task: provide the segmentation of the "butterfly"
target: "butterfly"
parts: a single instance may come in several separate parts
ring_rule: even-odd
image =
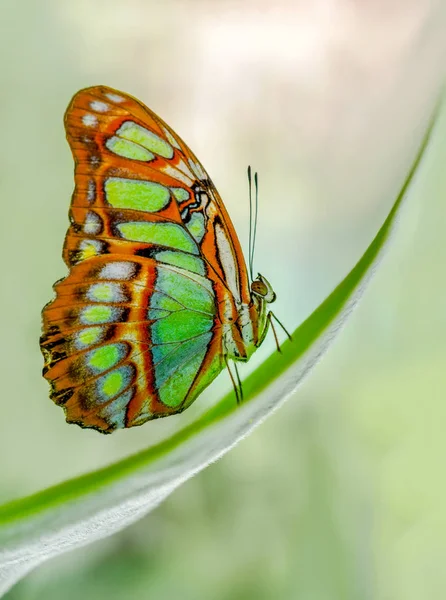
[[[272,319],[267,305],[275,300],[275,293],[265,277],[248,274],[240,243],[222,200],[204,168],[180,137],[153,112],[132,96],[105,86],[97,86],[81,90],[71,100],[64,118],[67,137],[75,162],[75,186],[69,214],[70,222],[63,249],[63,258],[69,270],[68,275],[54,284],[55,298],[43,308],[43,332],[40,342],[45,362],[43,374],[50,384],[52,400],[64,409],[67,422],[109,433],[117,429],[140,425],[149,420],[178,413],[186,409],[225,367],[230,367],[228,361],[247,361],[264,340]]]

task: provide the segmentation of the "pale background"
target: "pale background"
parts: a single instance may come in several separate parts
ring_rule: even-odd
[[[51,284],[66,273],[60,257],[72,187],[72,163],[61,118],[71,95],[81,87],[101,83],[127,91],[148,104],[185,139],[205,165],[225,201],[246,249],[248,225],[246,165],[259,169],[261,186],[256,267],[272,280],[278,296],[276,313],[293,330],[348,272],[373,237],[392,204],[413,157],[442,82],[446,53],[446,2],[422,0],[145,0],[0,0],[0,233],[1,279],[0,313],[1,349],[0,501],[6,501],[105,464],[151,444],[186,421],[187,414],[106,437],[65,424],[62,412],[49,401],[47,384],[40,377],[42,362],[38,346],[41,307],[52,297]],[[446,485],[445,480],[446,428],[446,239],[446,121],[444,117],[402,217],[391,248],[364,299],[333,348],[290,402],[230,454],[182,487],[149,517],[118,535],[47,564],[9,592],[8,600],[123,598],[201,600],[414,600],[446,597]],[[202,407],[230,388],[224,373],[197,403]],[[274,349],[270,338],[243,374]]]

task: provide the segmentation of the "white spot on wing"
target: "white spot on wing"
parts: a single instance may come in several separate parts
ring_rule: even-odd
[[[95,198],[95,184],[93,180],[90,180],[88,183],[87,195],[87,199],[89,202],[93,202]]]
[[[188,160],[189,164],[192,170],[199,180],[203,180],[207,179],[207,176],[204,170],[198,162],[194,161],[191,159]]]
[[[215,227],[216,238],[218,253],[221,265],[222,265],[225,277],[225,281],[236,301],[240,301],[240,293],[238,283],[238,273],[231,247],[224,231],[222,227],[217,223]]]
[[[105,96],[111,101],[115,103],[120,103],[125,101],[125,97],[124,99],[122,96],[112,93],[106,93]]]
[[[184,161],[182,159],[178,162],[177,167],[178,169],[183,172],[186,176],[190,177],[191,181],[194,181],[195,179],[194,175]]]
[[[96,213],[89,211],[87,214],[83,229],[83,231],[87,234],[95,235],[99,233],[101,229],[101,219]]]
[[[180,150],[181,150],[181,148],[178,143],[174,136],[170,133],[171,132],[164,127],[163,128],[164,134],[171,145]]]
[[[88,252],[93,248],[96,254],[100,253],[103,247],[103,243],[101,241],[88,239],[89,240],[82,240],[79,245],[80,250],[84,251],[88,251]]]
[[[189,170],[190,177],[185,174],[182,170],[180,171],[181,162],[185,166],[183,161],[181,161],[177,168],[169,164],[167,164],[161,168],[164,173],[176,179],[181,182],[190,187],[195,179]]]
[[[98,122],[98,120],[96,116],[91,114],[84,114],[82,118],[82,122],[85,126],[89,127],[93,127],[97,126]]]
[[[127,280],[131,279],[135,272],[135,266],[133,263],[125,261],[118,261],[114,262],[110,262],[103,267],[99,274],[100,279],[121,280]]]
[[[90,102],[90,105],[91,109],[97,112],[103,113],[107,112],[110,108],[110,107],[107,103],[100,101],[95,101],[97,100]]]

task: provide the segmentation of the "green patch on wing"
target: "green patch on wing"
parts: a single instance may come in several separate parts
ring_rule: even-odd
[[[204,236],[205,232],[205,228],[203,214],[196,212],[192,214],[192,215],[189,221],[186,226],[188,230],[196,241],[200,243]]]
[[[85,324],[94,324],[105,323],[111,321],[113,316],[113,307],[105,305],[97,305],[93,306],[90,306],[84,309],[81,313],[81,322]]]
[[[197,274],[188,273],[187,275],[168,267],[158,266],[155,289],[163,293],[177,301],[184,307],[211,315],[215,315],[216,311],[215,302],[215,297],[212,286],[209,280]],[[159,308],[168,308],[165,306],[155,306]],[[154,306],[151,301],[151,306]]]
[[[122,237],[131,241],[143,242],[149,244],[163,246],[195,254],[199,254],[198,248],[193,239],[181,225],[175,223],[165,222],[158,222],[154,223],[148,222],[129,222],[118,224],[117,227]]]
[[[122,358],[125,354],[126,348],[125,344],[118,343],[116,344],[108,344],[98,348],[89,352],[86,358],[89,367],[98,372],[106,371],[116,365]]]
[[[207,350],[206,345],[191,358],[184,362],[166,382],[162,384],[158,391],[160,399],[165,405],[172,407],[176,407],[182,404],[201,366]]]
[[[75,343],[78,348],[82,348],[90,346],[96,343],[101,339],[103,331],[103,327],[89,327],[80,331],[76,334]]]
[[[128,140],[113,136],[107,140],[106,145],[107,148],[116,155],[131,159],[131,160],[150,161],[154,159],[155,155],[145,148]]]
[[[111,371],[102,377],[97,381],[98,403],[105,402],[121,393],[129,385],[133,371],[129,366],[122,366]]]
[[[104,185],[107,202],[112,206],[116,208],[130,209],[144,211],[153,213],[162,210],[169,204],[171,196],[168,188],[156,182],[141,180],[135,180],[116,177],[107,178]],[[158,225],[152,223],[151,225]]]
[[[177,374],[178,370],[182,369],[183,365],[193,357],[201,352],[203,348],[207,346],[212,337],[212,333],[206,333],[197,338],[189,340],[177,345],[164,345],[154,346],[152,350],[153,357],[153,361],[155,365],[155,376],[157,388],[159,388],[166,383],[166,381]]]
[[[171,297],[160,291],[154,291],[151,297],[150,303],[150,307],[157,310],[169,311],[169,312],[181,310],[185,308],[185,307]]]
[[[160,156],[170,159],[173,157],[174,151],[171,145],[153,132],[131,121],[127,121],[117,130],[116,135],[135,143]]]
[[[151,336],[153,344],[167,344],[185,341],[203,334],[207,332],[212,328],[214,321],[213,317],[209,315],[186,309],[185,310],[172,313],[168,316],[154,322],[151,329]]]
[[[198,274],[204,277],[205,273],[204,261],[199,257],[186,253],[178,251],[160,251],[155,256],[156,260],[163,263],[172,265]]]
[[[170,188],[173,194],[176,199],[177,200],[181,202],[187,200],[190,196],[189,192],[185,189],[181,187],[173,187],[171,188]]]

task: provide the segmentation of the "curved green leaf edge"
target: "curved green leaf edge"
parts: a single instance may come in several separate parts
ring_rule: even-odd
[[[246,400],[240,408],[236,408],[232,394],[227,394],[219,403],[169,439],[155,446],[108,467],[66,482],[25,498],[11,502],[0,509],[0,595],[4,594],[12,585],[38,565],[56,555],[105,537],[134,522],[155,507],[183,482],[220,457],[242,439],[289,397],[323,354],[358,301],[381,256],[395,224],[398,210],[416,171],[430,137],[433,121],[402,189],[383,226],[362,258],[346,278],[320,306],[294,333],[295,343],[285,343],[282,356],[276,353],[265,361],[245,382]]]
[[[361,282],[369,272],[390,234],[399,208],[413,180],[431,137],[438,110],[434,114],[415,159],[397,198],[385,221],[370,245],[356,265],[344,279],[322,303],[292,334],[292,341],[286,340],[283,344],[281,353],[275,352],[247,377],[243,384],[244,388],[244,404],[253,401],[257,395],[301,357],[335,320],[346,306]],[[235,403],[233,392],[229,392],[213,407],[202,415],[195,421],[170,437],[157,444],[103,468],[66,481],[31,495],[10,502],[0,506],[0,528],[28,518],[100,490],[135,472],[174,450],[194,435],[239,409]]]

